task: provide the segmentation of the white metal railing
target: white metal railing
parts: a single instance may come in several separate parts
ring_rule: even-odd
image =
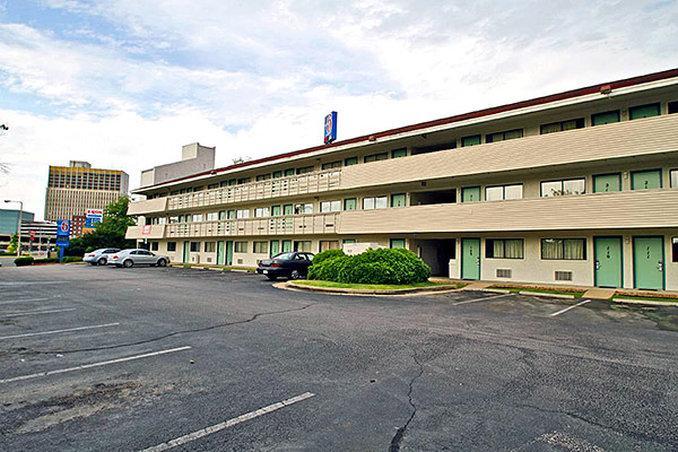
[[[329,213],[313,214],[294,216],[245,219],[237,219],[188,223],[173,223],[166,226],[166,238],[197,237],[253,236],[328,234],[337,232],[338,228],[339,212]]]
[[[252,182],[243,184],[223,187],[197,192],[169,196],[167,207],[169,211],[220,205],[231,203],[253,201],[273,198],[318,193],[339,188],[341,172],[340,168],[322,171]]]

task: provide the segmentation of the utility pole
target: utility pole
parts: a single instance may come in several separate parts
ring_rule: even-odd
[[[23,201],[4,200],[5,203],[10,203],[14,202],[19,204],[20,207],[17,222],[17,234],[18,238],[17,251],[17,257],[21,257],[21,251],[22,245],[21,240],[22,236],[21,229],[23,213]]]

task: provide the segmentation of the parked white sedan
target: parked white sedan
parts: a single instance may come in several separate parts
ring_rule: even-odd
[[[83,261],[91,264],[92,265],[106,265],[108,261],[110,255],[122,250],[115,248],[102,248],[93,251],[84,255]]]
[[[134,266],[143,265],[165,267],[170,262],[169,257],[155,254],[145,249],[125,249],[113,254],[108,257],[108,265],[114,265],[118,267],[130,268]]]

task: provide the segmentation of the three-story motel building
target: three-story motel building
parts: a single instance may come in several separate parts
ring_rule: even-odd
[[[678,68],[398,128],[212,170],[136,190],[147,199],[130,204],[130,214],[139,215],[139,225],[130,227],[126,236],[149,244],[150,248],[169,255],[174,262],[243,266],[255,266],[258,260],[290,249],[317,252],[353,243],[409,248],[431,265],[434,274],[464,279],[667,290],[678,290]]]

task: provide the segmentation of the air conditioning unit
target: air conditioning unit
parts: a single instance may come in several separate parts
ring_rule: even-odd
[[[194,254],[192,255],[191,256],[191,263],[198,264],[200,263],[200,255],[198,254]]]
[[[501,278],[512,278],[512,270],[510,269],[497,269],[496,272],[496,277]]]
[[[558,281],[572,281],[573,279],[573,275],[572,271],[555,271],[555,280]]]

